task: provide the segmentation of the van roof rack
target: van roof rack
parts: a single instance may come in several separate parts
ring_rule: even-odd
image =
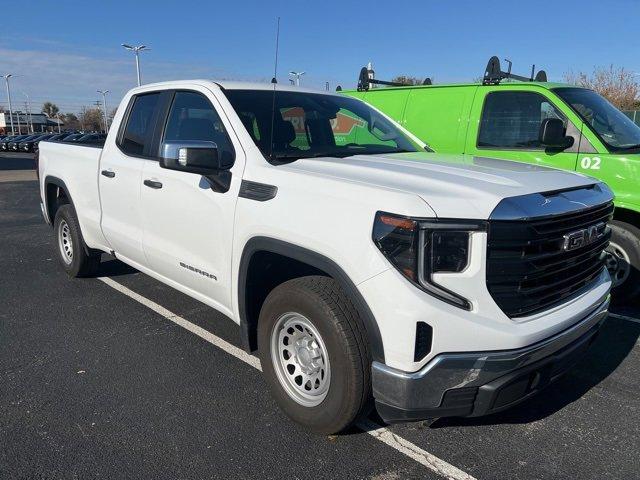
[[[535,65],[532,65],[531,74],[529,78],[511,73],[512,65],[512,61],[505,59],[508,64],[508,69],[506,72],[501,70],[500,59],[496,56],[490,57],[490,59],[485,70],[482,83],[485,85],[496,85],[505,79],[512,79],[522,81],[526,81],[547,82],[547,76],[545,70],[540,70],[535,74]]]
[[[357,91],[368,91],[371,87],[371,85],[377,85],[398,86],[402,87],[411,86],[404,83],[381,80],[374,78],[374,72],[371,66],[371,62],[367,67],[363,67],[360,71],[359,77],[357,85]],[[422,85],[432,85],[431,79],[427,76],[422,83]]]

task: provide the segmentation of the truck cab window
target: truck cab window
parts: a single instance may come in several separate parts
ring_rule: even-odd
[[[149,144],[153,127],[154,113],[159,101],[161,92],[155,92],[149,94],[139,95],[134,98],[133,103],[122,138],[120,142],[120,147],[126,154],[138,156],[145,154],[145,149]]]
[[[530,92],[505,91],[507,92],[490,92],[485,99],[480,126],[477,145],[481,148],[522,149],[543,149],[539,141],[539,133],[542,120],[549,118],[558,118],[565,120],[562,114],[542,95]]]
[[[219,116],[213,106],[205,96],[196,92],[178,91],[175,95],[166,126],[164,137],[164,141],[209,141],[215,143],[222,158],[228,157],[233,158],[234,150],[225,128]]]

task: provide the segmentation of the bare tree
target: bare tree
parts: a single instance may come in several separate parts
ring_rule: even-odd
[[[81,127],[85,131],[100,131],[103,129],[104,119],[102,111],[100,108],[92,108],[82,107],[80,113],[78,117]]]
[[[61,120],[64,124],[66,129],[71,130],[80,130],[80,123],[78,118],[76,114],[72,113],[67,113],[65,114],[61,114],[60,117]]]
[[[399,75],[395,77],[390,81],[397,83],[400,83],[404,85],[421,85],[423,81],[423,80],[416,77],[409,76],[405,75]]]
[[[591,75],[586,74],[582,72],[576,74],[572,72],[565,74],[565,80],[569,83],[594,90],[600,94],[621,110],[628,110],[637,108],[638,104],[638,98],[640,91],[640,87],[633,72],[628,71],[622,67],[618,68],[611,65],[608,68],[604,67],[595,67]]]

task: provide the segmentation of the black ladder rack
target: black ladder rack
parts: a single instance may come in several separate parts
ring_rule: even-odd
[[[535,65],[532,65],[530,77],[527,77],[511,73],[512,63],[509,59],[505,59],[509,66],[506,72],[501,70],[500,59],[496,56],[490,57],[490,59],[485,70],[482,83],[485,85],[496,85],[505,79],[512,79],[522,81],[526,81],[547,82],[547,76],[545,71],[541,70],[535,73]]]

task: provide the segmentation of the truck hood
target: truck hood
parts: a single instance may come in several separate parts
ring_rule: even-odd
[[[284,167],[314,175],[325,176],[412,193],[421,197],[434,211],[439,218],[487,219],[498,203],[505,198],[530,194],[575,188],[598,183],[595,179],[576,173],[524,163],[482,157],[415,152],[383,155],[359,155],[343,158],[327,157],[298,160]]]

